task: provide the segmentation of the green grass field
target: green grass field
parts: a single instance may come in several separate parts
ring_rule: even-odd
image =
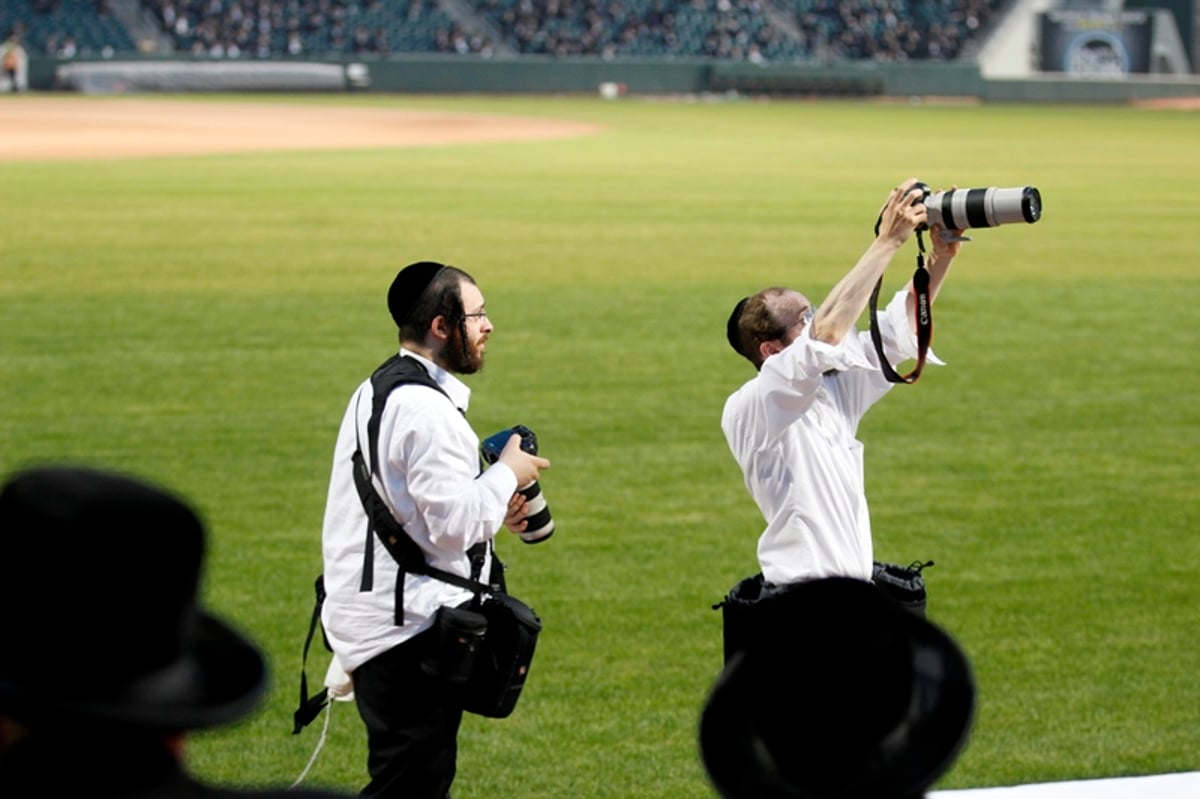
[[[791,284],[819,300],[869,243],[876,210],[893,184],[914,175],[935,186],[1038,185],[1046,207],[1041,223],[975,231],[936,305],[936,352],[950,364],[893,393],[862,425],[878,557],[899,562],[932,558],[930,615],[964,646],[977,676],[980,706],[969,746],[938,788],[1195,770],[1200,719],[1200,545],[1195,456],[1200,443],[1197,345],[1200,114],[1101,107],[978,106],[359,96],[265,100],[469,110],[599,122],[599,135],[559,141],[409,149],[54,163],[0,163],[0,472],[47,460],[91,463],[140,473],[185,494],[200,508],[212,531],[205,599],[262,643],[275,675],[269,702],[243,725],[192,739],[192,764],[206,778],[247,783],[291,783],[309,760],[320,726],[290,735],[333,438],[349,392],[394,346],[383,296],[402,265],[429,257],[463,266],[480,281],[496,326],[486,371],[473,378],[472,424],[482,436],[518,422],[533,427],[554,467],[541,480],[559,529],[542,547],[501,539],[513,591],[536,608],[546,625],[526,694],[509,720],[465,720],[456,797],[712,797],[697,755],[696,718],[721,661],[721,617],[709,607],[752,570],[760,520],[720,435],[723,398],[751,374],[724,342],[724,321],[735,300],[769,283]],[[329,739],[306,783],[355,790],[364,782],[364,739],[352,705],[334,707]],[[892,291],[910,276],[917,246],[908,244],[886,278]],[[121,624],[100,596],[73,624]],[[81,680],[91,659],[123,657],[117,652],[80,652]],[[308,668],[319,679],[326,661],[320,649]]]

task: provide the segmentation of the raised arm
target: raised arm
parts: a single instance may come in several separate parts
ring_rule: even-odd
[[[837,344],[853,329],[865,309],[872,292],[896,253],[914,231],[926,222],[927,214],[920,192],[909,193],[918,180],[911,177],[890,193],[881,213],[879,231],[875,239],[855,265],[834,287],[821,305],[813,321],[812,337],[830,344]],[[939,265],[943,278],[945,269]]]
[[[930,232],[931,250],[925,264],[930,274],[930,303],[936,301],[938,292],[962,246],[962,230],[949,230],[950,240],[943,240],[941,226],[933,225]]]

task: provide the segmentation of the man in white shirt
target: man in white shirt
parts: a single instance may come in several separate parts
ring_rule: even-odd
[[[802,293],[783,288],[768,288],[740,302],[729,319],[727,334],[733,348],[756,367],[758,374],[727,398],[721,426],[750,492],[768,524],[758,543],[758,558],[766,588],[831,576],[843,576],[868,581],[872,578],[873,552],[863,470],[863,445],[856,437],[858,423],[870,407],[893,387],[885,377],[869,334],[854,327],[893,257],[908,238],[926,222],[927,212],[913,178],[893,190],[882,210],[875,240],[815,312]],[[891,364],[917,357],[914,290],[911,283],[894,297],[878,320],[885,354]],[[935,226],[930,235],[932,247],[928,263],[930,303],[935,297],[961,245],[960,230],[944,238]]]
[[[459,268],[421,261],[403,268],[389,289],[388,308],[399,330],[399,359],[411,359],[434,384],[403,383],[390,391],[377,422],[377,447],[371,453],[373,388],[370,378],[362,383],[351,399],[337,438],[323,530],[324,583],[327,594],[322,611],[323,628],[339,664],[352,677],[355,700],[368,732],[368,768],[371,778],[362,797],[448,798],[456,767],[457,735],[463,710],[452,692],[420,666],[437,633],[431,626],[440,607],[461,605],[472,599],[471,591],[425,575],[405,574],[399,586],[401,570],[370,525],[354,480],[353,456],[359,449],[371,467],[373,487],[432,568],[488,582],[492,566],[492,539],[502,525],[520,533],[529,507],[516,488],[533,481],[550,462],[520,450],[520,437],[514,434],[494,465],[480,472],[479,440],[465,418],[471,390],[456,376],[475,373],[482,367],[487,341],[494,329],[475,281]],[[473,556],[480,564],[473,575]]]

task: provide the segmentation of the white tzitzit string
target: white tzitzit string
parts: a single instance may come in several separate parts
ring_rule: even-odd
[[[325,719],[321,733],[309,762],[289,789],[297,787],[305,778],[313,766],[327,739],[332,711],[332,707],[335,702],[354,702],[353,680],[342,667],[338,658],[334,656],[330,660],[325,676],[324,683],[327,693],[327,701],[324,709]]]
[[[298,777],[288,790],[298,787],[306,777],[314,764],[326,741],[331,719],[333,702],[328,702],[324,711],[325,717],[320,736],[316,744],[313,752],[308,762]]]

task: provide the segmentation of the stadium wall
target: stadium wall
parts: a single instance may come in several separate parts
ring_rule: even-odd
[[[984,101],[1115,103],[1164,98],[1200,97],[1200,76],[1130,76],[1112,79],[1086,78],[1044,73],[1025,79],[987,79],[975,63],[928,63],[756,64],[695,59],[629,59],[512,57],[490,59],[461,56],[394,56],[376,59],[334,59],[259,61],[199,61],[193,58],[134,57],[103,60],[30,58],[29,88],[96,93],[174,91],[360,91],[390,93],[471,93],[594,94],[606,83],[610,92],[646,95],[720,93],[764,94],[778,96],[898,97],[931,96],[972,98]]]

